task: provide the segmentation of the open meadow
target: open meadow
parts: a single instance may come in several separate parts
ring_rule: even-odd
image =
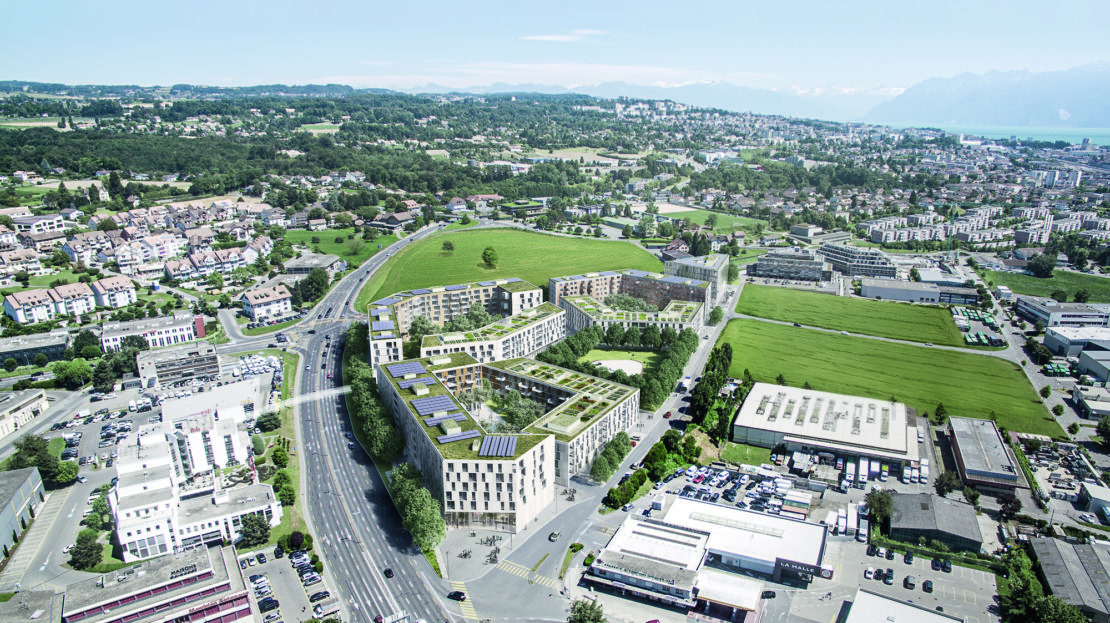
[[[933,412],[938,403],[943,403],[950,416],[988,418],[994,411],[999,426],[1015,431],[1063,437],[1063,431],[1043,405],[1017,365],[996,357],[887,342],[771,323],[750,319],[730,320],[718,343],[730,342],[734,354],[729,376],[741,378],[746,368],[757,381],[774,383],[782,374],[788,386],[802,386],[806,383],[818,390],[903,402],[917,409],[918,413]]]
[[[843,297],[779,287],[746,284],[736,307],[736,313],[861,334],[920,342],[926,342],[961,347],[965,345],[962,335],[953,322],[951,312],[941,307]]]
[[[347,238],[355,233],[353,228],[343,228],[320,231],[298,230],[290,230],[286,232],[285,239],[293,244],[307,246],[311,249],[318,249],[321,253],[336,255],[348,263],[349,267],[357,267],[369,258],[396,241],[396,236],[392,235],[380,236],[373,241],[365,241],[359,234],[350,239]],[[313,238],[317,238],[321,241],[317,243],[311,242]],[[341,242],[336,242],[336,238],[342,238]]]
[[[1009,287],[1014,293],[1034,296],[1049,297],[1054,291],[1063,290],[1068,293],[1069,300],[1073,299],[1076,292],[1081,289],[1086,289],[1090,294],[1089,303],[1110,303],[1110,277],[1086,274],[1069,271],[1056,270],[1051,278],[1046,279],[1024,274],[992,271],[984,271],[984,279],[996,286],[1001,285]]]
[[[517,277],[545,289],[549,278],[585,272],[631,268],[662,273],[662,262],[647,252],[629,242],[593,240],[543,234],[512,229],[482,229],[437,234],[406,246],[398,252],[366,283],[357,300],[360,309],[370,302],[396,292],[415,288],[464,283],[500,278]],[[483,264],[481,256],[485,247],[494,247],[500,259],[494,269]],[[454,246],[454,251],[444,251],[441,245],[449,240]]]

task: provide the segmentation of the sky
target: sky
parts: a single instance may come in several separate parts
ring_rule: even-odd
[[[411,89],[432,83],[457,88],[497,83],[578,86],[614,81],[672,86],[693,82],[724,81],[744,86],[806,92],[817,90],[898,91],[928,78],[994,70],[1060,70],[1110,59],[1110,41],[1103,32],[1110,10],[1106,0],[1041,2],[980,0],[914,2],[810,0],[671,2],[613,0],[524,2],[478,0],[443,2],[196,0],[168,3],[131,0],[11,2],[3,11],[7,28],[0,39],[1,79],[64,83],[164,85],[183,83],[230,86],[265,84],[341,83],[359,87]]]

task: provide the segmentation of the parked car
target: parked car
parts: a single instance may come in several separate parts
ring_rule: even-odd
[[[447,594],[447,598],[461,602],[466,601],[467,597],[466,593],[462,591],[452,591]]]

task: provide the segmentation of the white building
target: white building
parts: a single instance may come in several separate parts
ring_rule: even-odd
[[[96,300],[92,288],[86,283],[78,282],[71,284],[63,285],[50,288],[48,292],[54,303],[56,313],[60,315],[81,316],[93,312],[96,306]]]
[[[567,329],[564,310],[549,303],[545,303],[472,331],[446,333],[424,336],[419,354],[424,357],[462,352],[470,355],[482,363],[529,356],[566,337]]]
[[[16,217],[12,219],[15,226],[16,232],[23,233],[38,234],[56,231],[64,231],[68,226],[63,218],[59,213],[34,216]]]
[[[103,351],[118,350],[124,338],[130,336],[141,336],[152,349],[191,341],[204,336],[203,318],[187,312],[179,312],[172,316],[129,321],[104,323],[101,338],[101,346]]]
[[[48,290],[42,289],[13,292],[4,298],[4,308],[5,314],[20,324],[33,324],[52,320],[55,316],[55,307],[53,299],[49,295]]]
[[[129,279],[122,276],[114,276],[101,279],[91,284],[96,304],[101,307],[116,308],[126,307],[138,301],[134,283]]]
[[[288,289],[282,286],[274,286],[249,291],[244,293],[241,297],[244,313],[254,321],[265,321],[288,316],[292,314],[292,297]]]
[[[41,389],[28,389],[11,392],[4,392],[0,397],[0,440],[15,433],[21,428],[33,422],[35,418],[47,411],[49,404],[46,399],[45,392]]]
[[[1110,319],[1110,312],[1082,303],[1062,303],[1049,298],[1026,296],[1017,296],[1015,310],[1018,315],[1034,323],[1040,321],[1045,327],[1066,326],[1074,327],[1089,326],[1107,326]]]

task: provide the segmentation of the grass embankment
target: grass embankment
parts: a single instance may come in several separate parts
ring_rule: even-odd
[[[889,338],[962,347],[965,343],[948,310],[941,307],[843,297],[784,288],[747,284],[736,306],[737,313],[812,326]]]
[[[294,325],[301,321],[299,319],[295,319],[267,326],[241,329],[244,336],[254,336],[272,333],[276,332]]]
[[[933,412],[938,403],[943,403],[949,415],[986,419],[994,411],[999,426],[1011,430],[1063,438],[1065,434],[1039,399],[1017,365],[996,357],[880,341],[770,323],[749,319],[729,321],[718,343],[732,343],[734,355],[729,375],[740,378],[747,368],[757,381],[773,383],[781,373],[789,385],[800,386],[807,382],[815,389],[884,400],[892,397],[917,409],[918,413]]]
[[[486,229],[479,231],[463,231],[438,234],[408,245],[393,256],[364,286],[357,299],[357,305],[361,310],[370,302],[400,291],[416,288],[465,283],[500,278],[517,277],[545,289],[549,278],[585,272],[631,268],[662,273],[662,263],[643,249],[628,242],[593,240],[543,234],[512,229]],[[494,247],[500,259],[495,269],[482,263],[481,254],[486,247]],[[449,241],[454,244],[454,252],[443,252],[442,244]]]
[[[295,245],[303,245],[320,253],[336,255],[347,262],[349,269],[359,266],[371,257],[397,240],[397,236],[391,235],[380,236],[373,241],[364,241],[360,235],[355,235],[353,239],[348,240],[348,236],[354,234],[354,228],[343,228],[320,231],[298,230],[287,231],[284,239]],[[320,242],[316,243],[311,242],[313,238],[318,238]],[[337,237],[343,238],[340,242],[336,242]]]
[[[741,254],[731,260],[731,264],[744,265],[757,261],[758,257],[770,251],[770,249],[762,248],[741,247]]]
[[[1014,293],[1034,296],[1049,297],[1057,290],[1065,290],[1071,299],[1079,289],[1086,289],[1090,294],[1089,302],[1105,303],[1110,301],[1110,278],[1067,271],[1056,270],[1051,278],[1045,279],[1023,274],[991,271],[983,271],[983,278],[991,284],[1009,287]]]

